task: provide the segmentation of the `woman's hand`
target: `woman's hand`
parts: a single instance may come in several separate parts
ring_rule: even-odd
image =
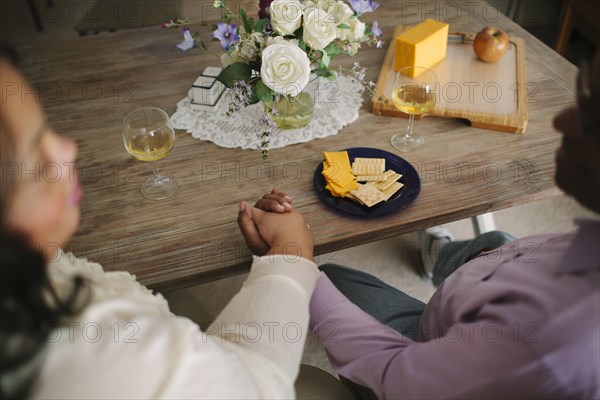
[[[280,191],[276,189],[272,189],[271,194],[265,194],[261,199],[257,201],[254,207],[266,211],[270,211],[280,213],[292,211],[292,207],[293,199],[285,193]]]
[[[292,198],[274,189],[270,194],[265,195],[256,204],[254,208],[249,206],[247,202],[241,202],[238,217],[238,224],[248,246],[254,254],[261,256],[268,254],[279,254],[295,257],[300,256],[309,259],[313,259],[313,238],[308,226],[302,215],[294,210],[291,206]]]

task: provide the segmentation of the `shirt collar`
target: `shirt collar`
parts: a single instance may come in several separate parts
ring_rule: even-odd
[[[600,270],[600,220],[582,219],[576,219],[575,223],[579,228],[576,232],[560,263],[558,265],[558,273],[572,273],[596,270]]]

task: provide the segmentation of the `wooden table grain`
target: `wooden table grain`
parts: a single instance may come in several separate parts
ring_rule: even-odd
[[[422,180],[422,191],[413,205],[399,213],[367,220],[340,214],[320,202],[313,188],[313,174],[325,151],[359,146],[379,148],[399,154],[389,143],[390,136],[405,127],[405,120],[372,115],[367,97],[358,120],[334,136],[271,151],[269,161],[263,161],[258,151],[220,148],[210,142],[198,141],[183,131],[177,132],[175,149],[157,165],[179,183],[178,192],[165,201],[147,201],[140,193],[140,182],[152,174],[152,164],[135,161],[124,149],[121,133],[122,118],[131,111],[142,106],[155,106],[173,113],[179,100],[185,96],[192,81],[207,66],[220,65],[217,57],[199,52],[181,53],[173,46],[182,39],[180,31],[151,28],[117,31],[70,41],[45,43],[20,48],[25,72],[39,90],[39,99],[44,103],[50,125],[59,132],[76,139],[79,145],[78,165],[85,194],[79,231],[65,249],[103,264],[106,270],[126,270],[137,276],[140,282],[160,291],[179,288],[248,271],[251,258],[236,224],[238,201],[255,200],[275,186],[293,195],[295,207],[306,216],[314,234],[317,255],[553,196],[560,193],[554,183],[554,155],[560,136],[552,127],[552,116],[573,102],[577,68],[486,3],[382,0],[379,10],[364,17],[368,22],[378,19],[387,45],[397,24],[413,24],[430,17],[449,22],[451,31],[477,31],[487,25],[497,26],[525,40],[529,120],[525,134],[514,134],[471,128],[463,121],[431,117],[417,121],[416,128],[425,135],[426,145],[414,153],[400,154],[417,168]],[[362,47],[357,59],[368,68],[367,79],[376,80],[386,49]],[[338,62],[349,67],[355,60],[348,57]],[[210,43],[210,50],[219,52],[218,43]]]

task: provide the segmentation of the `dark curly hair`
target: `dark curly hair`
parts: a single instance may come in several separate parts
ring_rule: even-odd
[[[71,293],[61,299],[54,290],[48,278],[45,258],[37,251],[32,249],[25,238],[10,230],[5,223],[14,188],[14,178],[7,173],[5,168],[0,168],[0,351],[0,399],[15,398],[22,398],[26,396],[43,362],[44,349],[49,334],[60,325],[61,319],[66,316],[75,314],[81,306],[80,296],[85,285],[85,281],[79,277],[74,278]],[[0,165],[5,166],[14,161],[14,144],[3,117],[0,112]],[[0,38],[0,62],[17,65],[16,52]]]

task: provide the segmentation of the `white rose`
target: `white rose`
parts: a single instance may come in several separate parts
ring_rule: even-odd
[[[316,50],[321,50],[323,49],[336,38],[336,24],[333,18],[320,8],[312,8],[305,13],[304,20],[304,41],[312,48]]]
[[[338,25],[344,23],[350,19],[354,14],[352,9],[345,3],[341,1],[325,0],[321,0],[318,7],[325,11],[334,22]]]
[[[343,23],[353,16],[354,14],[353,10],[343,1],[339,0],[319,0],[316,2],[309,0],[304,2],[304,14],[306,15],[309,11],[313,9],[318,8],[326,12],[328,16],[328,20],[335,22],[337,24]]]
[[[303,11],[304,7],[299,0],[274,0],[270,6],[270,11],[271,23],[275,32],[281,35],[290,35],[300,28]]]
[[[296,96],[301,92],[308,83],[311,69],[310,66],[310,61],[306,53],[297,46],[289,43],[276,43],[265,48],[262,54],[262,58],[261,77],[264,84],[277,93],[285,95]]]
[[[303,3],[304,5],[304,14],[306,15],[309,11],[318,7],[317,3],[310,0],[308,0]]]
[[[358,41],[364,37],[366,25],[362,22],[356,18],[352,18],[345,22],[351,29],[337,29],[337,35],[339,39],[354,42]]]
[[[293,45],[298,47],[299,45],[299,40],[297,39],[287,39],[281,36],[276,36],[272,37],[268,37],[266,44],[268,46],[275,44],[286,44]]]

